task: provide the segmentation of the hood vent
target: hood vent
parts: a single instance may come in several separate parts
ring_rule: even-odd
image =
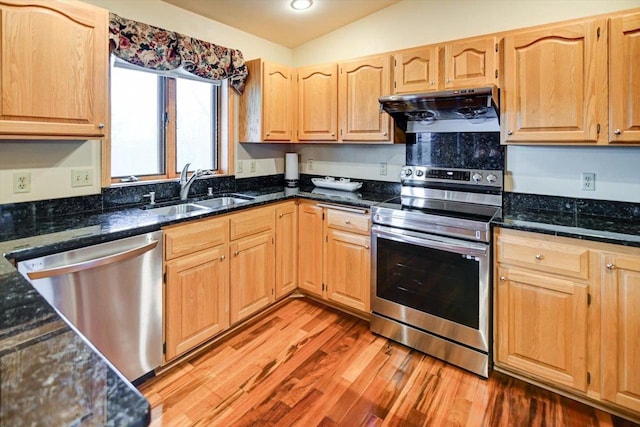
[[[409,133],[430,132],[476,132],[499,131],[498,110],[498,89],[494,86],[488,87],[451,90],[446,91],[409,94],[390,95],[379,98],[380,108],[391,115],[397,126]]]

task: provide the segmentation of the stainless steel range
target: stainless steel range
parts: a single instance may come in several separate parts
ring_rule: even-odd
[[[491,363],[490,316],[491,239],[490,220],[501,213],[503,178],[502,170],[493,170],[416,166],[404,166],[401,175],[401,196],[372,208],[372,331],[483,376],[487,378]]]

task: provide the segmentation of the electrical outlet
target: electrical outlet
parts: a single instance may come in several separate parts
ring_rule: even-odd
[[[255,160],[251,160],[250,163],[250,171],[251,173],[255,173],[256,171],[256,164]]]
[[[75,169],[71,171],[71,187],[76,187],[93,186],[93,175],[91,169]]]
[[[582,173],[581,176],[581,183],[582,183],[581,187],[583,191],[595,191],[595,173]]]
[[[387,163],[383,163],[385,162],[381,163],[380,164],[380,172],[379,172],[381,176],[386,176],[387,174]]]
[[[237,165],[237,173],[243,173],[243,162],[242,160],[238,160]]]
[[[31,177],[30,172],[17,172],[13,174],[13,193],[27,193],[31,191]]]
[[[314,170],[314,160],[310,159],[308,160],[307,161],[307,170],[310,171]]]

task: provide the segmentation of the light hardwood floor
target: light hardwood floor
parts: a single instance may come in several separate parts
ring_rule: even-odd
[[[306,299],[292,299],[280,308],[216,347],[142,384],[139,388],[152,404],[152,426],[448,426],[630,426],[634,424],[574,401],[495,372],[486,380],[371,333],[366,322]]]

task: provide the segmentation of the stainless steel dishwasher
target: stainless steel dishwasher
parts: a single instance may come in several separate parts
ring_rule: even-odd
[[[162,361],[162,231],[154,232],[20,262],[17,269],[64,318],[83,335],[129,380],[135,380],[159,366]]]

